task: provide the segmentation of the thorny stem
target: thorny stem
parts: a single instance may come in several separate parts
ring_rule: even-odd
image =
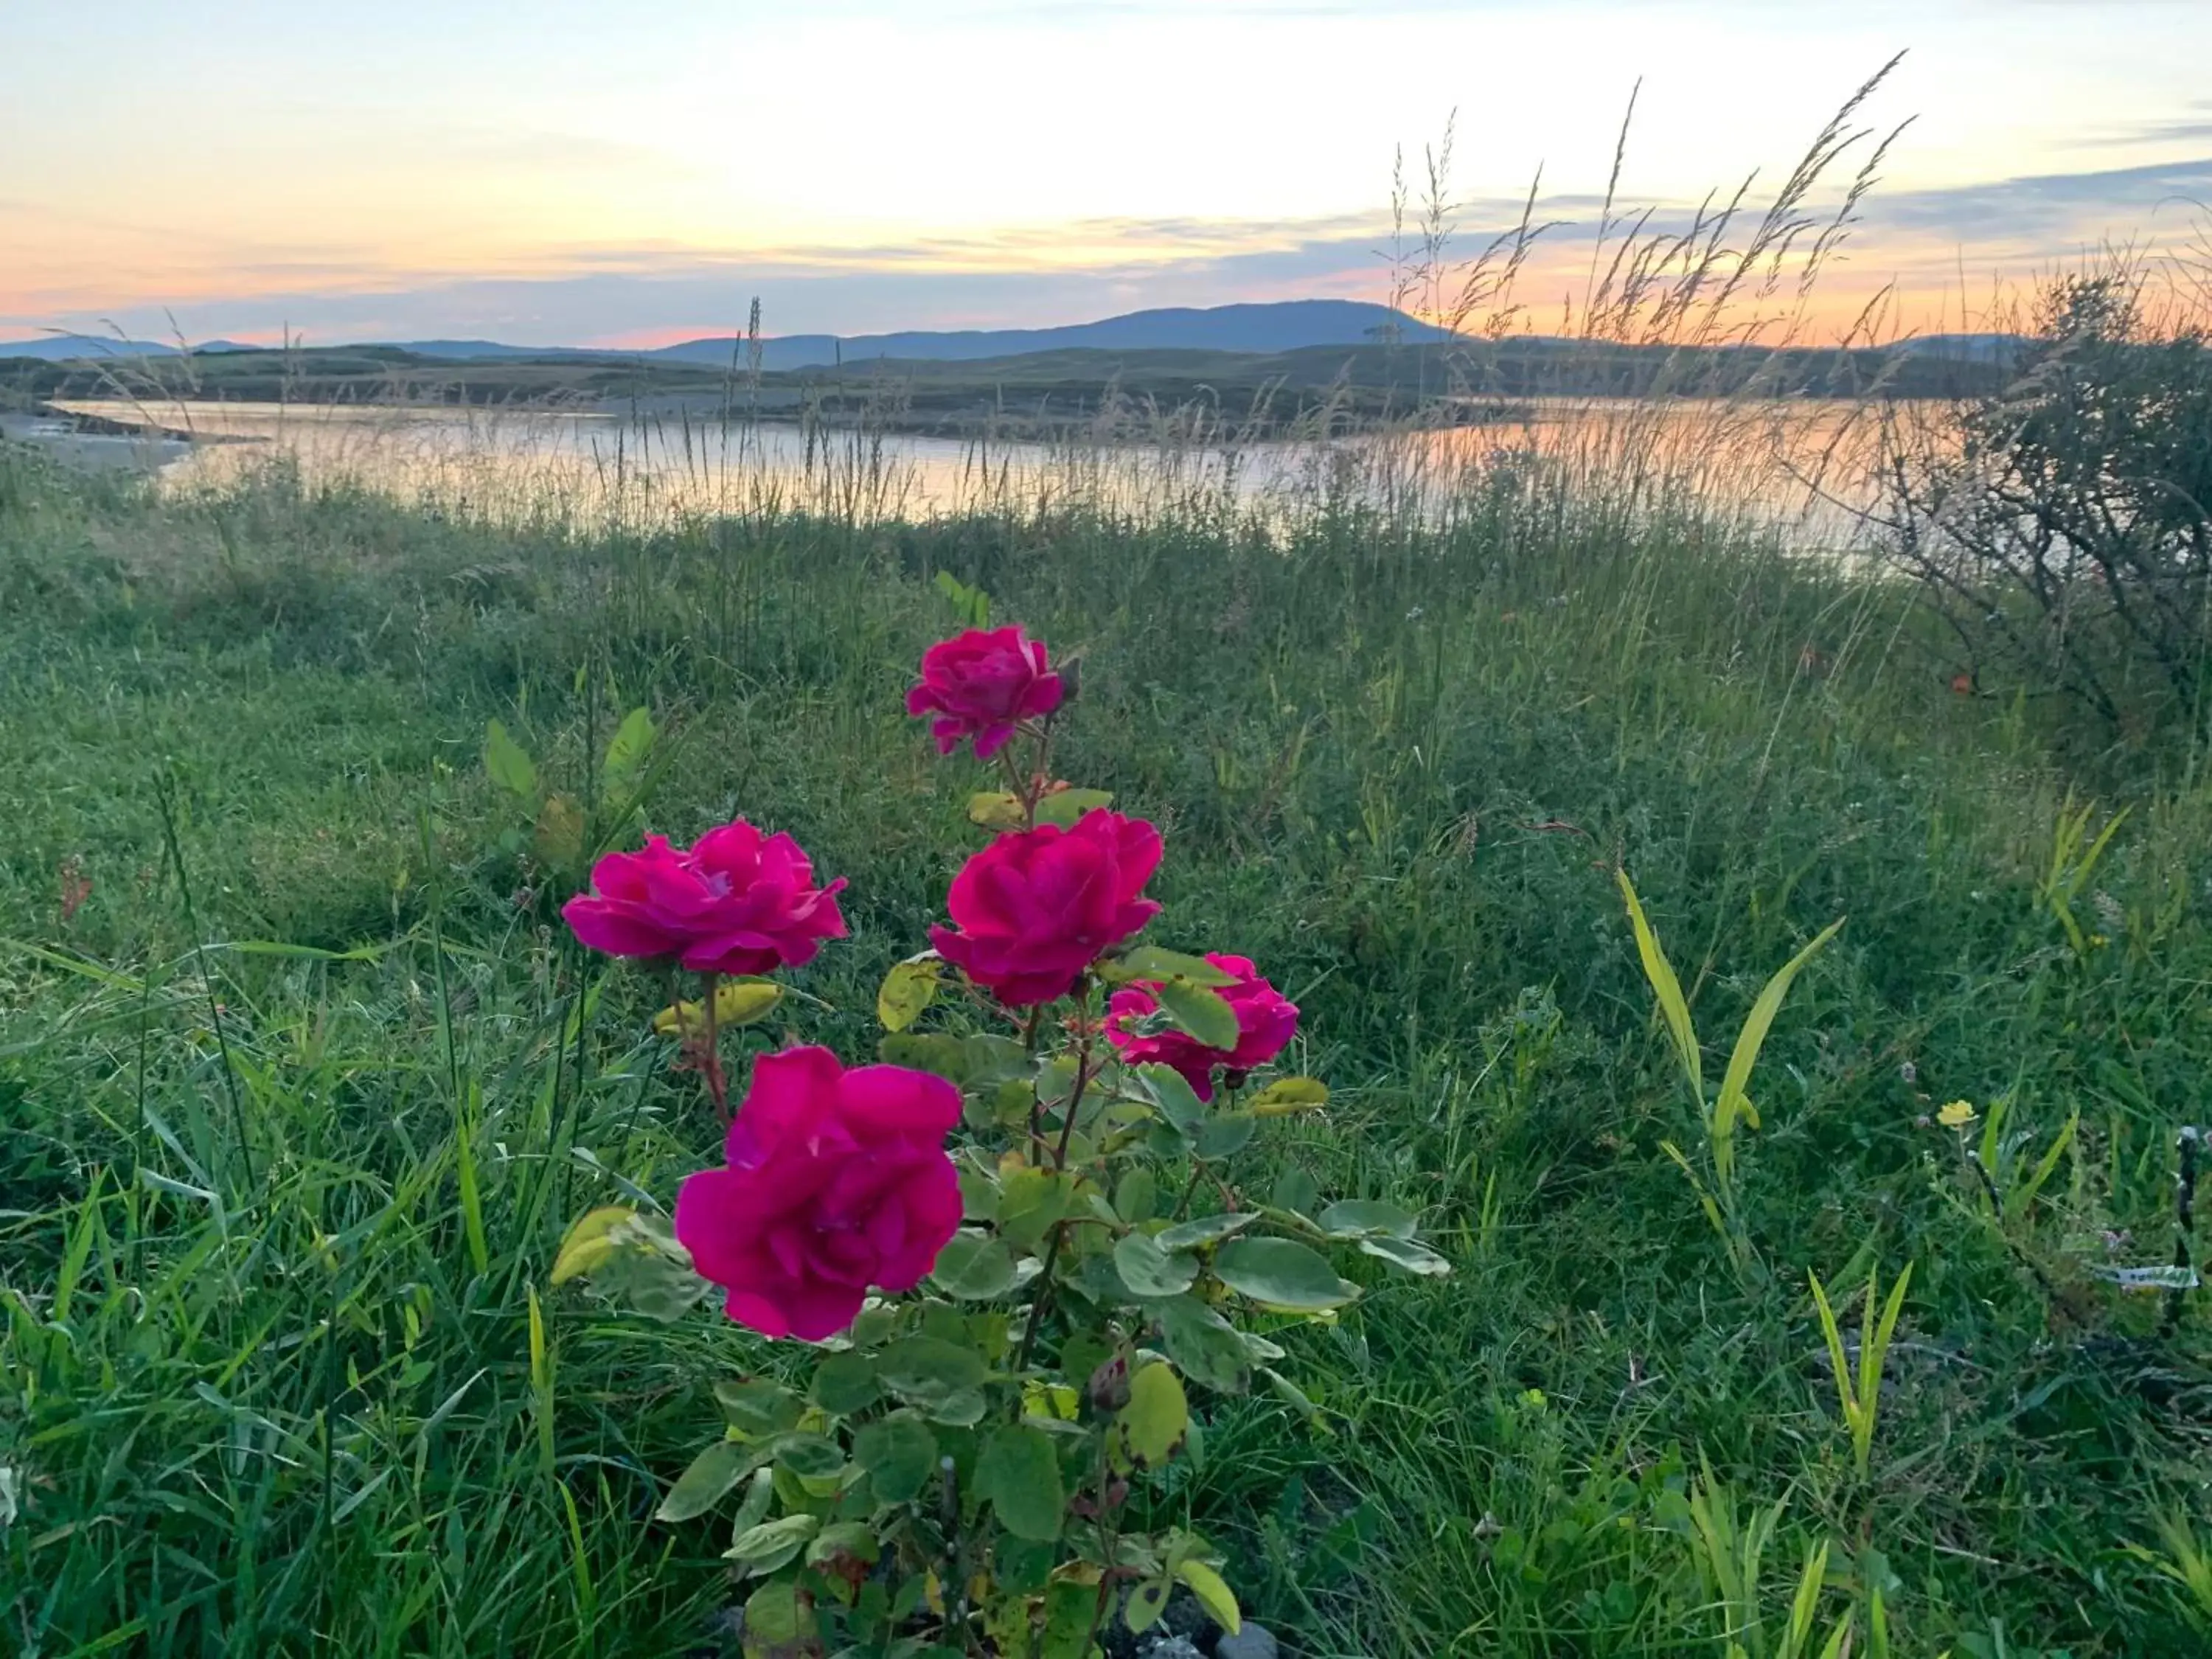
[[[1065,1221],[1055,1223],[1040,1275],[1041,1287],[1034,1304],[1013,1366],[1017,1373],[1025,1370],[1042,1324],[1054,1304],[1056,1284],[1053,1275],[1069,1224]],[[1083,998],[1085,1015],[1079,1050],[1078,1068],[1065,1111],[1064,1121],[1054,1154],[1054,1173],[1064,1172],[1080,1104],[1093,1074],[1090,1066],[1092,1038],[1087,1017],[1091,988],[1085,983]]]
[[[726,1128],[731,1121],[726,1079],[723,1072],[719,1052],[718,998],[719,975],[710,972],[702,975],[704,985],[702,1030],[696,1061],[722,1127]]]

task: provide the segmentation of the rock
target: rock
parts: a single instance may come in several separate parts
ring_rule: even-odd
[[[1142,1659],[1204,1659],[1200,1650],[1187,1636],[1169,1635],[1154,1641],[1149,1647],[1140,1647],[1139,1650]]]
[[[1214,1659],[1278,1659],[1279,1645],[1275,1638],[1265,1627],[1247,1620],[1236,1635],[1224,1634],[1219,1637],[1213,1650]]]

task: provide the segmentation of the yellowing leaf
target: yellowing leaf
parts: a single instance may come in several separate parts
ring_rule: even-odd
[[[1008,792],[994,791],[972,793],[966,810],[970,821],[983,828],[1002,832],[1019,830],[1024,827],[1027,819],[1019,798]]]
[[[1626,905],[1644,971],[1655,993],[1680,1060],[1701,1112],[1704,1107],[1701,1054],[1689,1012],[1676,975],[1647,918],[1634,888],[1625,871],[1616,871],[1617,881]]]
[[[576,866],[584,852],[585,819],[575,799],[563,793],[550,796],[542,807],[534,829],[532,852],[540,863],[560,870]]]
[[[1075,1389],[1060,1384],[1047,1384],[1032,1382],[1025,1386],[1024,1393],[1024,1416],[1068,1422],[1077,1421],[1079,1413],[1079,1397]]]
[[[1327,1085],[1316,1079],[1303,1077],[1280,1078],[1270,1083],[1249,1102],[1249,1109],[1260,1117],[1280,1116],[1317,1109],[1326,1104],[1330,1096]]]
[[[717,1028],[738,1027],[755,1023],[766,1017],[780,1002],[783,988],[769,981],[731,980],[716,985],[714,1007]],[[703,1024],[703,1004],[686,1001],[662,1010],[653,1017],[653,1029],[659,1035],[699,1030]]]
[[[561,1244],[551,1273],[551,1282],[555,1286],[592,1272],[621,1249],[623,1241],[615,1236],[616,1230],[634,1218],[635,1212],[627,1206],[608,1206],[592,1209],[573,1224]]]
[[[1240,1632],[1242,1624],[1241,1611],[1231,1589],[1214,1569],[1197,1560],[1186,1560],[1176,1565],[1176,1576],[1191,1589],[1208,1613],[1223,1630],[1232,1636]]]
[[[878,1020],[886,1030],[895,1033],[905,1030],[933,1001],[939,986],[941,962],[933,952],[926,952],[896,964],[886,975],[878,991],[876,1005]]]
[[[1155,1468],[1166,1462],[1181,1446],[1190,1427],[1188,1401],[1180,1379],[1168,1364],[1155,1363],[1137,1370],[1129,1381],[1129,1401],[1117,1414],[1120,1443],[1129,1462],[1137,1468]]]

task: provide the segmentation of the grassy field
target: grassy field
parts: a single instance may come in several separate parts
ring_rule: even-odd
[[[647,703],[672,735],[649,819],[681,839],[734,811],[794,833],[848,891],[853,935],[803,973],[802,1033],[864,1054],[877,978],[919,940],[965,847],[963,769],[938,763],[898,705],[913,661],[951,623],[929,579],[949,569],[1086,665],[1065,769],[1164,826],[1163,942],[1250,954],[1305,1010],[1301,1064],[1338,1093],[1274,1144],[1335,1188],[1418,1206],[1454,1277],[1382,1278],[1337,1328],[1296,1332],[1289,1369],[1329,1414],[1326,1436],[1262,1398],[1209,1405],[1205,1461],[1167,1499],[1226,1548],[1245,1604],[1306,1655],[1725,1655],[1773,1659],[1808,1547],[1827,1545],[1824,1620],[1882,1595],[1897,1655],[2184,1655],[2212,1644],[2212,1577],[2176,1559],[2209,1525],[2205,1311],[2119,1292],[2095,1268],[2171,1260],[2175,1145],[2212,1058],[2212,792],[2196,762],[2097,750],[1996,686],[1963,696],[1905,593],[1799,558],[1694,510],[1637,517],[1601,488],[1505,482],[1431,532],[1324,513],[1271,541],[1224,517],[1132,526],[1080,514],[904,526],[724,520],[647,536],[500,527],[270,479],[216,497],[166,501],[0,460],[0,1648],[30,1654],[647,1655],[711,1647],[727,1525],[653,1523],[658,1493],[719,1420],[709,1382],[774,1356],[704,1314],[669,1331],[544,1282],[567,1218],[623,1193],[665,1202],[720,1138],[643,1024],[659,999],[645,975],[580,958],[515,851],[522,825],[478,760],[487,720],[499,717],[572,789],[623,710]],[[1752,1084],[1765,1127],[1739,1150],[1750,1261],[1735,1267],[1661,1143],[1699,1139],[1624,915],[1614,866],[1631,872],[1686,982],[1714,1072],[1767,974],[1838,916],[1844,930],[1796,981]],[[1819,1273],[1853,1331],[1869,1273],[1914,1266],[1864,1475],[1856,1468],[1805,1276]],[[2008,1112],[1990,1160],[2012,1213],[1994,1221],[1955,1132],[1925,1121],[1954,1097]],[[2071,803],[2124,821],[2091,871],[2052,868]],[[1726,1494],[1740,1534],[1779,1507],[1761,1562],[1692,1521],[1691,1492]],[[2077,1115],[2039,1194],[2026,1186]]]

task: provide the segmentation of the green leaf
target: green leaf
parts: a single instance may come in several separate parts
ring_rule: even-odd
[[[1006,1295],[1017,1284],[1016,1263],[1003,1241],[984,1232],[964,1230],[955,1233],[942,1249],[929,1277],[940,1291],[957,1300],[986,1301]]]
[[[765,1379],[717,1382],[713,1389],[729,1424],[741,1432],[755,1438],[766,1438],[793,1428],[804,1413],[804,1404],[793,1390]]]
[[[1321,1311],[1341,1306],[1358,1297],[1358,1288],[1341,1279],[1328,1261],[1315,1250],[1294,1241],[1271,1237],[1236,1237],[1226,1243],[1213,1255],[1212,1272],[1233,1290],[1264,1305],[1298,1311]]]
[[[1324,1106],[1330,1097],[1328,1086],[1318,1079],[1301,1076],[1276,1079],[1249,1100],[1249,1109],[1261,1117],[1285,1115]]]
[[[1425,1276],[1446,1276],[1452,1271],[1449,1260],[1418,1241],[1386,1236],[1363,1237],[1358,1243],[1360,1250],[1402,1270]]]
[[[1199,957],[1148,945],[1139,945],[1116,957],[1109,957],[1098,965],[1101,975],[1111,982],[1155,981],[1177,977],[1194,986],[1217,988],[1234,983],[1236,976]]]
[[[1190,1289],[1200,1270],[1196,1260],[1188,1254],[1169,1255],[1152,1237],[1133,1231],[1116,1242],[1113,1254],[1116,1272],[1130,1292],[1141,1298],[1176,1296]]]
[[[817,1364],[810,1391],[813,1402],[832,1416],[848,1416],[866,1409],[879,1397],[873,1362],[868,1356],[856,1352],[848,1351],[826,1354]]]
[[[1135,1225],[1152,1219],[1156,1212],[1158,1198],[1158,1182],[1151,1170],[1139,1166],[1126,1172],[1115,1188],[1113,1206],[1118,1217],[1127,1224]]]
[[[1168,1017],[1201,1045],[1218,1050],[1232,1050],[1238,1041],[1239,1028],[1235,1011],[1217,992],[1183,979],[1173,978],[1159,982],[1155,992]]]
[[[1034,1252],[1048,1231],[1066,1215],[1073,1190],[1072,1182],[1055,1171],[1022,1167],[1003,1176],[998,1228],[1000,1237],[1015,1251]]]
[[[820,1516],[801,1511],[756,1525],[734,1539],[725,1556],[756,1575],[772,1572],[791,1562],[822,1526]]]
[[[1013,1595],[1028,1596],[1044,1592],[1058,1553],[1052,1541],[1022,1540],[1008,1534],[998,1538],[992,1549],[992,1571],[998,1588]]]
[[[1739,1034],[1711,1113],[1711,1139],[1716,1176],[1725,1190],[1733,1170],[1733,1129],[1739,1116],[1755,1130],[1760,1122],[1745,1091],[1756,1059],[1790,984],[1804,966],[1835,936],[1844,924],[1840,918],[1813,939],[1771,978],[1759,995]]]
[[[1157,1235],[1154,1242],[1164,1250],[1171,1252],[1191,1250],[1211,1245],[1239,1232],[1261,1218],[1257,1212],[1231,1212],[1198,1218],[1176,1224]]]
[[[1216,1623],[1228,1634],[1236,1635],[1241,1631],[1242,1614],[1233,1593],[1214,1569],[1197,1560],[1186,1560],[1177,1565],[1176,1574],[1190,1589]]]
[[[854,1458],[867,1473],[877,1500],[890,1504],[912,1501],[926,1490],[938,1471],[939,1443],[928,1425],[909,1412],[895,1412],[860,1429],[854,1437]]]
[[[623,1231],[636,1212],[628,1206],[606,1206],[590,1210],[570,1226],[558,1250],[550,1279],[556,1286],[576,1277],[589,1274],[623,1247]]]
[[[1038,800],[1035,811],[1036,822],[1069,829],[1086,812],[1109,806],[1114,798],[1110,793],[1094,789],[1069,788],[1047,793]]]
[[[840,1444],[825,1435],[795,1431],[779,1436],[771,1444],[775,1463],[803,1480],[821,1480],[835,1474],[845,1466],[845,1455]]]
[[[1137,1078],[1158,1105],[1163,1117],[1186,1135],[1194,1134],[1207,1112],[1205,1103],[1200,1101],[1188,1080],[1173,1068],[1159,1063],[1146,1063],[1136,1068]]]
[[[1239,1332],[1222,1316],[1193,1296],[1186,1296],[1158,1303],[1150,1310],[1160,1322],[1164,1349],[1185,1377],[1218,1392],[1234,1395],[1244,1393],[1250,1385],[1251,1355]]]
[[[1170,1582],[1156,1580],[1137,1585],[1129,1591],[1123,1610],[1124,1623],[1133,1634],[1141,1634],[1156,1625],[1163,1614],[1173,1588]]]
[[[1378,1201],[1353,1200],[1330,1205],[1317,1218],[1318,1224],[1331,1238],[1355,1238],[1373,1236],[1412,1238],[1417,1227],[1416,1217],[1396,1206]]]
[[[927,1407],[943,1404],[954,1397],[979,1389],[988,1372],[983,1358],[975,1350],[931,1336],[913,1336],[889,1346],[878,1358],[878,1373],[881,1382],[893,1393],[910,1403]]]
[[[732,1534],[733,1540],[759,1523],[766,1517],[775,1496],[775,1482],[772,1470],[764,1467],[755,1469],[750,1480],[745,1495],[741,1500],[734,1519]]]
[[[787,1578],[761,1585],[748,1599],[743,1610],[747,1650],[754,1655],[782,1655],[801,1640],[809,1632],[808,1608],[800,1601],[795,1583]]]
[[[1092,1626],[1097,1620],[1103,1589],[1072,1578],[1053,1582],[1045,1592],[1042,1624],[1037,1637],[1036,1659],[1085,1659],[1097,1650],[1091,1640]]]
[[[1274,1393],[1304,1417],[1310,1427],[1325,1435],[1334,1434],[1320,1408],[1301,1388],[1275,1370],[1262,1367],[1261,1373]]]
[[[525,799],[535,797],[538,775],[530,757],[514,742],[501,721],[494,718],[488,724],[483,760],[487,773],[496,785]]]
[[[1024,827],[1027,820],[1020,799],[1009,792],[988,791],[971,794],[966,809],[970,821],[983,828],[1002,833],[1018,830]]]
[[[1158,1468],[1169,1461],[1183,1443],[1190,1425],[1188,1398],[1172,1366],[1154,1362],[1138,1370],[1130,1378],[1130,1399],[1115,1418],[1117,1443],[1130,1466],[1140,1468]]]
[[[764,1460],[762,1449],[726,1439],[714,1443],[700,1453],[675,1482],[656,1513],[656,1519],[671,1523],[691,1520],[712,1509],[743,1479]]]
[[[1211,1161],[1226,1158],[1243,1150],[1251,1141],[1256,1128],[1256,1120],[1249,1111],[1221,1112],[1207,1117],[1199,1125],[1194,1148],[1199,1158]]]
[[[1616,870],[1616,879],[1626,902],[1644,971],[1655,994],[1683,1070],[1701,1112],[1704,1109],[1701,1053],[1687,1006],[1677,976],[1648,920],[1633,886],[1625,870]]]
[[[1319,1203],[1321,1194],[1317,1184],[1310,1172],[1297,1164],[1290,1164],[1285,1167],[1271,1189],[1270,1203],[1273,1207],[1302,1215],[1310,1214]]]
[[[805,1549],[805,1560],[811,1565],[843,1559],[866,1565],[872,1565],[880,1558],[881,1545],[866,1523],[857,1522],[831,1523],[822,1529]]]
[[[939,983],[940,959],[933,952],[926,952],[896,963],[884,978],[876,997],[878,1022],[890,1032],[904,1031],[933,1001]]]
[[[878,1057],[885,1063],[927,1072],[957,1085],[969,1079],[969,1068],[963,1040],[944,1034],[905,1032],[886,1035],[878,1044]]]
[[[1018,1538],[1043,1541],[1059,1537],[1066,1499],[1054,1439],[1043,1431],[1024,1424],[1000,1427],[990,1436],[977,1462],[974,1480],[977,1494],[990,1503],[1001,1525]]]
[[[939,570],[933,577],[933,585],[951,605],[956,619],[966,625],[981,629],[989,627],[991,603],[987,592],[979,586],[969,586],[948,571]]]
[[[620,724],[609,744],[604,763],[604,774],[610,783],[619,784],[633,775],[647,758],[657,733],[648,710],[641,706],[630,711]]]

